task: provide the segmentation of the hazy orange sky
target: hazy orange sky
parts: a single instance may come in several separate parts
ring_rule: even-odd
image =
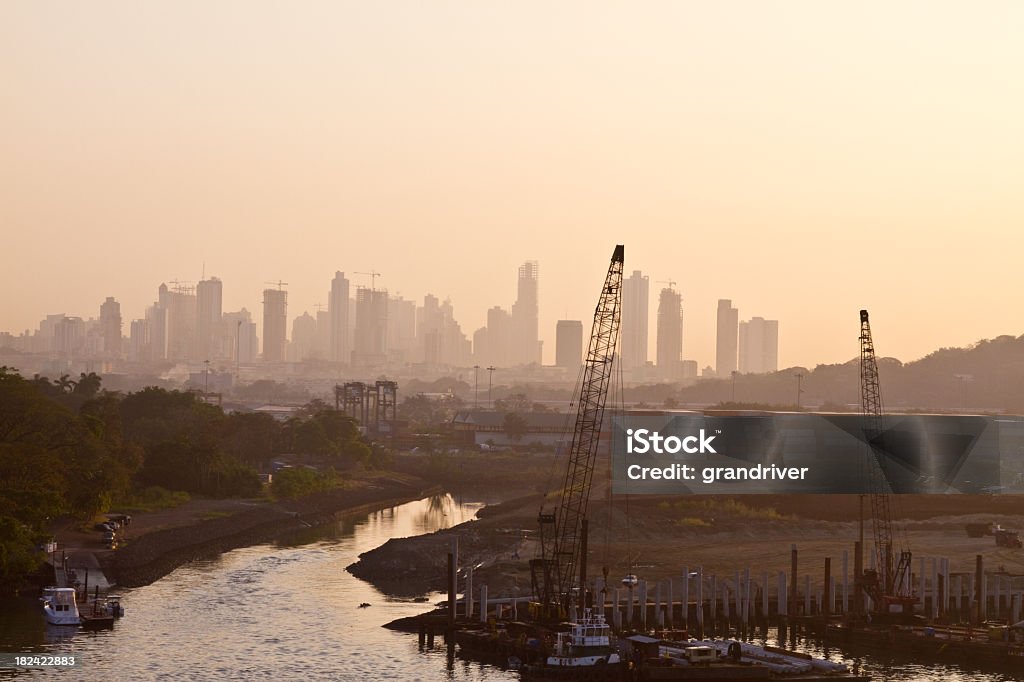
[[[381,271],[378,284],[407,297],[450,296],[467,335],[484,323],[487,307],[513,303],[517,264],[535,258],[541,266],[541,326],[547,362],[553,361],[555,320],[590,316],[614,243],[626,243],[626,270],[641,269],[651,277],[652,360],[658,280],[675,279],[684,297],[684,357],[713,365],[716,299],[731,297],[743,320],[755,315],[780,319],[780,367],[849,360],[857,353],[858,308],[870,308],[878,353],[911,361],[931,350],[1024,331],[1020,270],[1024,261],[1024,4],[1016,2],[264,2],[50,2],[9,0],[0,5],[0,216],[6,253],[0,275],[0,330],[23,332],[49,312],[95,316],[105,295],[119,299],[125,321],[142,316],[162,280],[198,280],[203,269],[224,279],[224,309],[258,309],[265,280],[289,281],[289,319],[324,302],[333,271]]]

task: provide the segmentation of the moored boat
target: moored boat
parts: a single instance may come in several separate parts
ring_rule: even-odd
[[[77,626],[81,624],[81,618],[77,606],[75,589],[71,588],[50,587],[45,589],[41,599],[44,616],[48,624],[63,626]]]

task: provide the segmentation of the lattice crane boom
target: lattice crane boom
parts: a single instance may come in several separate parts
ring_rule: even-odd
[[[538,517],[540,528],[540,557],[530,561],[534,593],[545,607],[556,605],[567,609],[573,598],[575,583],[585,540],[585,522],[607,397],[618,340],[621,315],[621,293],[624,253],[624,245],[616,245],[595,311],[588,349],[584,363],[573,433],[561,496],[555,512],[547,512],[542,508]]]
[[[898,556],[894,544],[893,524],[889,486],[885,473],[886,465],[884,442],[885,433],[884,414],[880,393],[877,362],[867,310],[860,310],[860,373],[861,395],[864,434],[875,462],[868,462],[870,495],[876,564],[876,579],[867,586],[877,610],[887,610],[890,604],[916,601],[908,593],[911,552],[900,550]]]

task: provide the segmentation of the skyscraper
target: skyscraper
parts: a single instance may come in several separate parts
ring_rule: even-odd
[[[630,277],[623,280],[622,289],[621,333],[621,347],[623,370],[630,370],[645,367],[648,358],[649,296],[649,278],[640,271],[635,269]]]
[[[243,307],[240,311],[224,313],[222,318],[225,330],[229,337],[226,345],[230,347],[230,357],[234,362],[250,364],[255,362],[259,349],[259,338],[257,334],[256,323],[252,321],[251,313]]]
[[[662,289],[659,299],[657,326],[657,344],[656,349],[657,367],[662,377],[672,379],[682,379],[682,342],[683,322],[682,299],[680,294],[670,287]]]
[[[511,313],[512,331],[511,364],[541,364],[542,348],[539,338],[539,268],[536,261],[526,261],[518,269],[517,301],[513,304]]]
[[[387,340],[388,294],[386,290],[378,290],[361,287],[356,290],[356,311],[354,348],[352,354],[352,364],[362,366],[377,366],[385,364],[387,360],[388,344]]]
[[[583,326],[582,321],[574,320],[559,320],[556,325],[556,365],[562,367],[571,372],[577,371],[582,363],[583,345]]]
[[[185,283],[171,282],[174,286],[170,289],[163,283],[159,289],[159,304],[166,312],[166,358],[175,361],[206,358],[197,358],[195,343],[196,335],[197,310],[195,288]]]
[[[107,297],[105,301],[100,307],[100,324],[103,341],[104,357],[114,359],[121,357],[122,335],[122,321],[119,303],[112,297]]]
[[[739,322],[739,371],[746,373],[764,373],[778,371],[778,320],[766,320],[760,317],[754,317],[749,321]]]
[[[731,300],[721,298],[718,302],[717,323],[716,363],[715,369],[717,376],[729,378],[732,372],[737,370],[738,309],[732,307]]]
[[[290,361],[301,362],[312,357],[316,343],[317,322],[307,311],[293,320],[291,342],[288,347],[288,353]]]
[[[217,277],[212,277],[208,280],[200,281],[196,288],[197,304],[196,345],[197,359],[204,360],[219,358],[222,317],[222,283]]]
[[[264,362],[284,362],[286,357],[287,331],[287,292],[280,289],[264,289],[263,294],[263,351],[262,358]]]
[[[389,299],[387,323],[388,354],[391,361],[399,364],[413,362],[416,354],[416,305],[414,301],[405,299],[400,296],[394,296]]]
[[[346,363],[351,362],[349,338],[350,333],[349,324],[349,302],[350,292],[349,282],[342,271],[337,271],[332,281],[328,304],[328,309],[330,316],[330,324],[331,348],[329,358],[333,361]]]

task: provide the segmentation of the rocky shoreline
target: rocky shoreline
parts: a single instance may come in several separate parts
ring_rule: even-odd
[[[255,506],[250,510],[189,525],[169,528],[145,534],[131,543],[101,558],[101,567],[109,582],[124,587],[136,587],[151,584],[185,563],[198,559],[213,557],[230,550],[278,539],[297,531],[334,522],[339,516],[362,513],[383,506],[403,503],[441,491],[422,481],[379,480],[358,489],[328,491],[295,500]]]

